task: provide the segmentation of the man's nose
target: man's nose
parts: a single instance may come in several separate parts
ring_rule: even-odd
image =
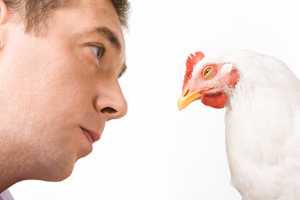
[[[100,89],[96,98],[95,105],[97,112],[104,115],[107,121],[113,119],[115,119],[123,117],[127,112],[127,103],[124,97],[121,89],[118,83],[112,86]]]

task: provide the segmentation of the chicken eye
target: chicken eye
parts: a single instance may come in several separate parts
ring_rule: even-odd
[[[207,79],[211,79],[214,75],[212,66],[210,66],[206,67],[203,71],[203,75],[204,79],[209,80]]]

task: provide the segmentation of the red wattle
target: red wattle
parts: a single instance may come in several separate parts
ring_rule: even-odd
[[[204,104],[211,107],[219,109],[222,108],[224,108],[228,99],[228,98],[224,92],[219,92],[221,93],[206,95],[204,95],[202,99],[203,104]]]

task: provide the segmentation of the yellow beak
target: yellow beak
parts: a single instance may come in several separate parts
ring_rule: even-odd
[[[182,97],[178,100],[178,109],[181,110],[185,108],[191,103],[196,100],[202,97],[202,95],[199,91],[189,92],[188,90],[184,92]]]

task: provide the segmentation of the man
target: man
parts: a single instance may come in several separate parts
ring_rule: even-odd
[[[126,25],[127,0],[0,0],[0,193],[15,183],[24,180],[33,179],[51,181],[60,181],[68,177],[71,173],[75,162],[92,151],[92,144],[100,138],[106,121],[124,116],[127,110],[126,102],[122,94],[118,81],[125,69],[125,50],[122,26]],[[2,198],[10,198],[9,193],[2,193]]]

